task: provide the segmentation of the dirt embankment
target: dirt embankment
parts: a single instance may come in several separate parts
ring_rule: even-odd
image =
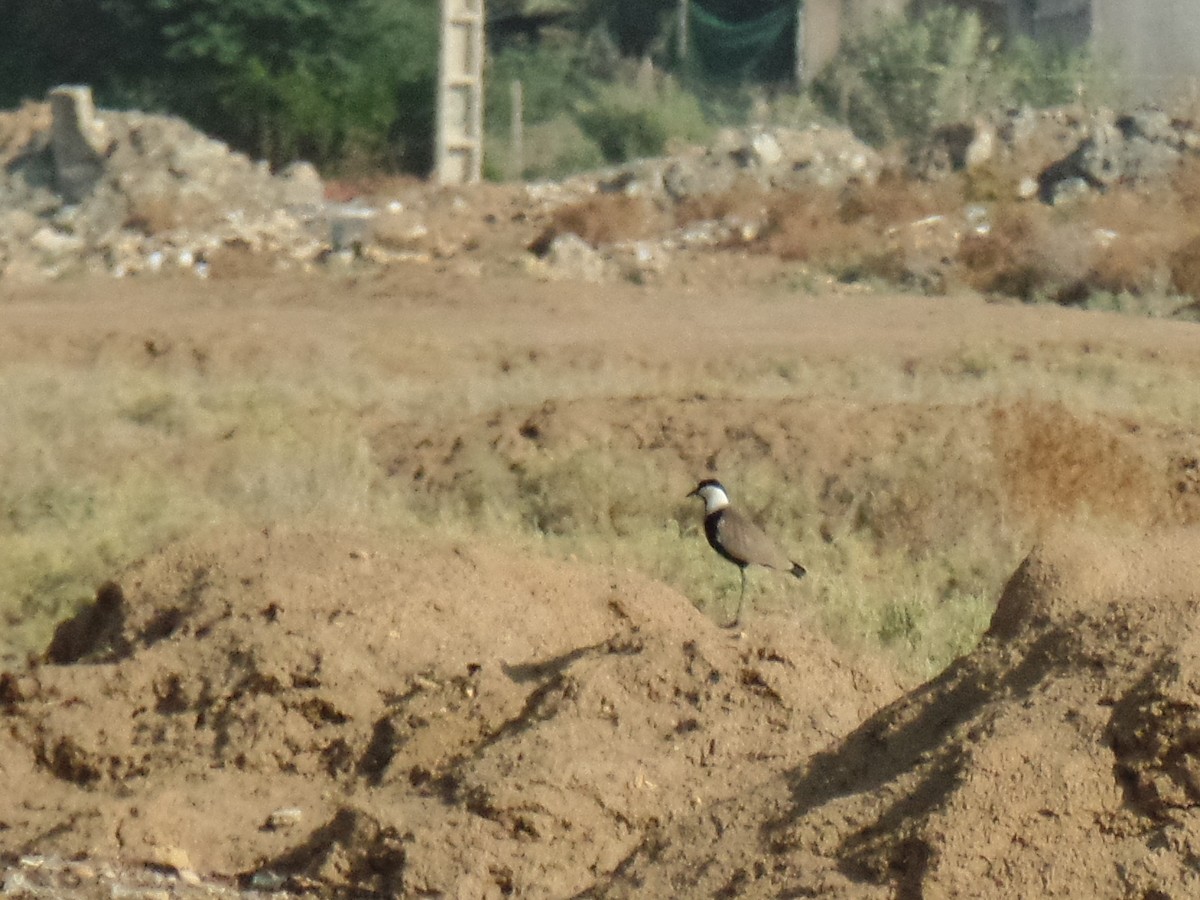
[[[3,834],[11,851],[152,863],[191,878],[191,890],[223,891],[222,884],[368,894],[664,896],[1192,896],[1197,888],[1197,687],[1200,533],[1187,529],[1119,545],[1089,534],[1057,533],[1033,552],[1009,582],[979,648],[904,697],[884,672],[783,620],[759,619],[741,639],[715,627],[672,591],[630,574],[520,559],[472,544],[383,546],[362,535],[253,534],[194,542],[136,567],[101,593],[85,643],[60,630],[55,663],[3,677]]]
[[[749,616],[744,638],[717,627],[686,595],[642,574],[545,557],[472,533],[400,540],[285,522],[264,531],[193,534],[125,569],[57,636],[43,661],[0,677],[0,877],[13,895],[111,896],[109,876],[188,896],[305,889],[321,895],[573,896],[1008,896],[1187,897],[1197,893],[1197,617],[1200,577],[1195,436],[1188,423],[1197,337],[1191,325],[945,299],[764,294],[728,282],[686,290],[545,286],[414,269],[393,280],[240,283],[234,286],[90,283],[40,288],[0,308],[6,367],[66,371],[74,383],[114,373],[153,372],[167,393],[229,383],[298,385],[319,369],[321,398],[353,383],[343,427],[360,429],[378,492],[399,481],[412,504],[453,504],[481,458],[511,479],[576,476],[556,466],[581,448],[603,446],[614,469],[654,485],[627,506],[637,521],[671,521],[663,484],[715,468],[725,478],[751,463],[805,502],[808,548],[835,547],[843,535],[938,549],[977,525],[1018,520],[1043,539],[987,601],[997,609],[982,643],[927,683],[906,691],[881,663],[836,646],[798,612]],[[176,430],[125,422],[118,451],[134,458],[167,447],[176,484],[206,481],[208,456],[243,439],[234,406],[172,445]],[[862,589],[842,567],[812,576]],[[608,505],[625,487],[601,478],[599,498]],[[587,511],[612,529],[615,505]],[[578,504],[567,532],[585,531]]]
[[[472,544],[386,546],[365,536],[253,533],[183,545],[128,572],[76,620],[88,628],[62,627],[51,652],[57,661],[3,679],[3,836],[12,852],[124,859],[292,888],[464,896],[571,896],[620,866],[660,827],[798,764],[898,692],[882,668],[845,659],[826,640],[785,621],[761,621],[740,641],[699,614],[682,595],[631,574],[522,559]]]
[[[904,163],[886,161],[841,129],[751,129],[672,156],[557,183],[439,190],[410,182],[326,185],[305,165],[276,175],[172,118],[92,109],[83,91],[67,90],[56,130],[45,105],[0,114],[0,581],[0,611],[13,631],[79,600],[77,586],[109,579],[33,661],[0,673],[0,894],[17,897],[209,896],[304,892],[321,896],[715,896],[1184,898],[1200,895],[1200,531],[1196,319],[1200,294],[1200,135],[1192,119],[1154,111],[1016,111],[942,129]],[[696,608],[721,599],[685,488],[710,473],[729,481],[808,562],[812,576],[779,604],[755,604],[744,633],[729,633]],[[879,648],[907,647],[949,666],[923,685],[901,684]],[[1145,310],[1161,322],[1086,314],[1065,307]],[[580,562],[587,554],[642,565],[642,573]],[[1052,305],[987,305],[973,292]],[[6,662],[34,643],[0,646]]]
[[[885,708],[800,767],[675,827],[597,892],[609,896],[670,892],[697,895],[903,897],[1088,896],[1097,897],[1193,897],[1199,885],[1192,860],[1198,840],[1196,614],[1200,604],[1199,532],[1188,530],[1121,545],[1086,534],[1058,534],[1033,552],[1009,581],[982,645],[933,681]]]

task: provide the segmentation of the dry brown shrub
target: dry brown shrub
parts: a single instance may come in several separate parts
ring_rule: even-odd
[[[749,181],[724,192],[688,198],[676,208],[675,219],[678,226],[704,220],[741,220],[764,223],[754,243],[759,251],[790,261],[807,261],[888,280],[905,281],[909,275],[904,251],[887,240],[887,233],[897,225],[905,225],[954,206],[951,187],[916,182],[891,173],[874,185],[851,185],[841,191],[817,188],[806,190],[768,192]]]
[[[1178,293],[1200,298],[1200,235],[1195,224],[1196,219],[1200,212],[1200,159],[1190,158],[1181,163],[1172,181],[1172,192],[1178,212],[1176,218],[1178,223],[1172,250],[1168,257],[1171,286]]]
[[[184,223],[180,213],[171,200],[161,195],[131,197],[129,207],[123,225],[148,235],[164,233],[178,227]]]
[[[1019,160],[1015,158],[997,158],[969,169],[957,176],[960,180],[962,197],[969,202],[1007,202],[1018,195],[1020,182],[1031,172],[1030,163],[1023,157]]]
[[[932,283],[931,279],[914,271],[913,256],[923,252],[904,228],[954,206],[951,187],[919,183],[894,175],[887,175],[877,185],[852,185],[839,192],[824,190],[775,194],[768,199],[766,224],[758,244],[763,251],[785,260],[813,262],[837,273],[844,280],[876,279],[895,284]]]
[[[370,169],[360,172],[354,169],[349,172],[341,171],[339,177],[325,179],[324,184],[324,196],[326,200],[337,203],[346,203],[358,198],[366,198],[381,205],[392,199],[406,196],[421,190],[426,186],[422,179],[412,175],[385,173]],[[490,186],[480,185],[485,190]]]
[[[676,227],[682,227],[697,222],[738,218],[749,220],[760,220],[766,218],[770,197],[757,182],[747,181],[736,184],[724,192],[685,197],[676,207],[674,215]]]
[[[1169,263],[1172,287],[1178,293],[1200,298],[1200,235],[1183,244],[1170,256]]]
[[[1046,223],[1025,207],[1006,206],[999,209],[991,229],[985,234],[971,233],[962,240],[956,260],[964,270],[963,277],[968,284],[978,290],[1031,300],[1049,279],[1050,274],[1034,260],[1033,248],[1045,238]]]
[[[772,198],[760,244],[766,252],[785,260],[828,262],[843,259],[855,253],[870,236],[869,225],[844,221],[840,213],[841,204],[837,195],[830,191],[815,191],[811,193],[792,192]]]
[[[1168,260],[1171,254],[1194,229],[1173,186],[1164,185],[1153,189],[1118,188],[1096,199],[1088,208],[1088,220],[1095,229],[1096,244],[1087,281],[1091,288],[1116,293],[1144,294],[1169,290]]]
[[[1133,235],[1121,234],[1098,253],[1093,267],[1089,273],[1088,284],[1090,288],[1113,293],[1145,294],[1158,290],[1165,286],[1164,257],[1163,249],[1158,243],[1159,235]]]
[[[992,445],[1008,499],[1019,514],[1042,526],[1083,514],[1129,523],[1144,524],[1174,520],[1170,483],[1161,468],[1151,463],[1113,423],[1097,419],[1081,419],[1062,405],[1019,403],[999,408],[992,414]]]
[[[931,182],[915,180],[895,171],[886,170],[875,185],[851,184],[843,191],[840,199],[839,218],[846,223],[866,222],[881,228],[906,224],[957,208],[961,203],[960,187],[954,179]]]
[[[1186,157],[1180,163],[1171,181],[1171,187],[1172,193],[1182,212],[1187,215],[1193,217],[1200,213],[1200,159],[1193,157]]]
[[[211,221],[219,214],[214,198],[208,198],[182,190],[164,190],[152,184],[145,186],[134,184],[127,190],[128,204],[124,225],[148,235],[162,234],[183,227]]]
[[[962,269],[962,278],[970,286],[980,291],[1015,297],[1028,302],[1048,295],[1062,302],[1076,302],[1088,293],[1088,280],[1097,248],[1094,230],[1078,217],[1066,221],[1044,206],[1029,204],[1011,204],[997,208],[991,227],[986,233],[969,233],[961,243],[956,258]]]
[[[642,240],[663,233],[670,225],[667,215],[647,198],[614,193],[597,195],[582,202],[561,208],[554,212],[549,226],[534,243],[532,248],[537,252],[539,247],[546,246],[559,234],[574,233],[594,247],[628,241]]]
[[[247,242],[239,240],[231,240],[207,254],[209,277],[215,280],[270,276],[277,271],[278,258],[276,254],[253,250]]]

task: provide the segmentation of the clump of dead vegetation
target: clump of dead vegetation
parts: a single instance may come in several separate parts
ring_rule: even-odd
[[[967,288],[997,298],[1164,315],[1192,315],[1200,288],[1200,160],[1187,159],[1168,181],[1135,186],[1121,185],[1054,206],[1017,195],[1023,170],[1012,162],[998,162],[936,180],[916,178],[899,169],[886,170],[876,183],[853,182],[840,189],[770,190],[747,179],[724,191],[687,197],[667,208],[642,196],[602,195],[559,209],[534,249],[564,232],[574,232],[595,247],[663,238],[705,222],[722,224],[726,235],[719,246],[727,252],[760,254],[803,265],[844,282],[862,282],[934,294]]]

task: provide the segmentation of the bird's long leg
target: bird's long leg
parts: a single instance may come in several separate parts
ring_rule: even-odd
[[[747,579],[745,567],[739,567],[741,579],[741,588],[738,603],[734,618],[728,627],[737,627],[740,623],[740,618],[743,605]]]

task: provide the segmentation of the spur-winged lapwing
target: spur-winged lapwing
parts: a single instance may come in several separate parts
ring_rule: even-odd
[[[806,574],[805,568],[791,560],[755,523],[731,506],[727,492],[719,481],[708,479],[700,482],[688,496],[698,496],[704,501],[704,527],[707,540],[718,554],[738,566],[741,574],[741,589],[736,613],[730,627],[739,624],[746,584],[746,568],[755,565],[790,573],[799,579]]]

